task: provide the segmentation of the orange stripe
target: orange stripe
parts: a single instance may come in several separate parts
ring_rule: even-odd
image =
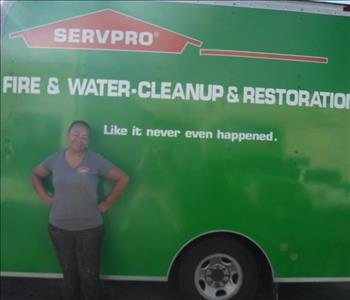
[[[326,57],[307,56],[297,55],[283,54],[275,53],[253,52],[240,51],[232,50],[225,50],[205,49],[201,49],[200,52],[203,55],[227,56],[245,57],[254,58],[273,59],[284,60],[303,61],[307,62],[326,63],[328,62],[328,58]]]

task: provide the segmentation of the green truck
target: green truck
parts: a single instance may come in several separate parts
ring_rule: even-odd
[[[307,2],[191,1],[16,1],[2,4],[1,69],[1,276],[59,278],[61,274],[47,231],[48,207],[42,204],[31,186],[29,176],[34,166],[51,153],[65,147],[64,134],[71,121],[81,118],[92,125],[91,147],[128,172],[130,179],[128,189],[103,219],[107,228],[101,270],[103,278],[122,280],[177,281],[188,299],[248,299],[253,296],[262,277],[266,283],[350,281],[350,21],[348,7]],[[100,188],[101,198],[112,186],[106,181]]]

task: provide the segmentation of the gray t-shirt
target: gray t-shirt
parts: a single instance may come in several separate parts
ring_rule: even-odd
[[[69,165],[65,158],[65,149],[51,155],[40,164],[52,174],[54,193],[53,202],[50,213],[49,222],[56,227],[66,230],[83,230],[97,227],[103,223],[102,217],[98,207],[97,187],[100,178],[106,175],[112,168],[113,164],[100,155],[92,151],[88,150],[80,164],[74,168]]]

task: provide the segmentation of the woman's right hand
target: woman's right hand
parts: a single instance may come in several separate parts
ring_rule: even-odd
[[[53,203],[53,197],[52,197],[48,195],[46,195],[44,199],[43,199],[45,203],[49,205],[50,207]]]
[[[46,190],[45,189],[43,184],[42,179],[46,177],[50,174],[42,165],[38,165],[32,172],[31,177],[32,184],[35,190],[39,196],[47,205],[51,206],[53,202],[53,198],[49,195],[48,195]]]

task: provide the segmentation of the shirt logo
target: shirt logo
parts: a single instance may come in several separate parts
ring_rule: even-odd
[[[83,166],[82,166],[77,169],[78,173],[82,174],[87,173],[91,172],[90,171],[90,168]]]

